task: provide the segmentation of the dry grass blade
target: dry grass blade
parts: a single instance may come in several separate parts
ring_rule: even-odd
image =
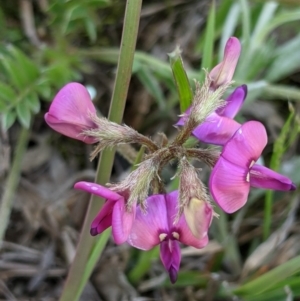
[[[17,300],[12,293],[8,288],[3,281],[0,280],[0,293],[1,293],[5,296],[6,300],[7,301],[15,301]]]
[[[264,242],[258,246],[255,250],[247,259],[244,265],[242,272],[242,278],[246,277],[249,273],[258,268],[263,264],[264,264],[270,255],[274,254],[274,250],[286,239],[289,232],[295,220],[296,214],[296,210],[298,206],[299,202],[299,198],[300,197],[296,196],[293,201],[287,217],[285,221],[280,228],[276,231]]]
[[[46,248],[45,252],[43,252],[39,266],[39,270],[37,274],[31,279],[28,285],[28,290],[31,292],[36,290],[44,279],[45,279],[47,275],[47,271],[50,267],[50,266],[54,264],[54,260],[55,260],[54,256],[55,247],[53,243]]]

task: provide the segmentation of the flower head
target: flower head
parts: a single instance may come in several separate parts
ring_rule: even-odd
[[[138,205],[135,219],[129,236],[127,242],[134,247],[144,250],[148,250],[159,244],[160,244],[160,258],[165,268],[168,272],[172,283],[176,281],[181,259],[181,254],[179,244],[178,242],[198,248],[202,248],[206,246],[208,242],[208,230],[211,220],[211,212],[207,215],[200,213],[197,227],[199,228],[196,232],[200,234],[201,230],[201,236],[197,238],[194,236],[186,222],[184,215],[181,216],[177,223],[174,222],[177,215],[177,207],[178,191],[173,191],[172,193],[153,195],[147,198],[146,202],[147,208],[146,215]]]
[[[75,184],[74,188],[86,191],[101,197],[106,200],[102,208],[93,221],[92,221],[90,233],[94,236],[101,233],[109,227],[112,226],[112,232],[114,240],[117,244],[121,244],[126,241],[131,230],[132,225],[135,215],[136,207],[135,203],[130,209],[126,207],[128,197],[127,193],[121,192],[117,193],[107,188],[97,184],[88,182],[79,182]]]
[[[223,210],[228,213],[233,213],[245,205],[251,186],[269,189],[284,190],[294,190],[295,186],[290,179],[271,170],[265,167],[255,164],[267,143],[267,134],[263,125],[259,122],[253,121],[249,121],[242,125],[225,145],[223,149],[220,157],[211,173],[209,185],[211,193],[214,199]]]
[[[241,46],[239,41],[236,37],[232,37],[230,38],[229,38],[225,46],[224,52],[224,56],[223,61],[213,68],[209,74],[210,79],[212,80],[211,89],[215,90],[220,86],[226,84],[232,80],[235,70],[240,54],[241,50]]]
[[[56,131],[64,135],[84,142],[90,144],[97,142],[95,138],[83,135],[83,131],[90,129],[97,128],[97,125],[92,121],[91,116],[92,114],[96,114],[96,110],[91,100],[89,93],[83,85],[74,82],[66,85],[57,93],[50,107],[49,112],[45,114],[45,120],[50,127]]]

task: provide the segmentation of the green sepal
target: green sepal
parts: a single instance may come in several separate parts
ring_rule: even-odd
[[[191,104],[193,98],[193,94],[187,74],[184,68],[183,63],[181,56],[181,51],[179,47],[177,47],[173,52],[169,54],[170,62],[171,67],[176,86],[179,97],[180,107],[180,109],[182,113],[186,111],[187,109]]]

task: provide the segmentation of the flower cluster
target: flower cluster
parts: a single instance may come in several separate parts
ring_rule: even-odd
[[[192,164],[193,160],[200,160],[212,168],[209,184],[209,190],[213,200],[227,213],[233,213],[245,205],[251,186],[255,187],[287,191],[294,190],[295,186],[290,179],[256,163],[267,143],[267,134],[263,125],[256,121],[250,121],[241,125],[233,119],[241,107],[247,95],[247,85],[238,86],[224,101],[222,96],[230,84],[237,64],[241,48],[239,40],[233,37],[228,40],[225,48],[223,61],[207,74],[205,82],[201,87],[197,83],[192,105],[181,117],[177,123],[178,133],[174,140],[169,143],[166,138],[162,143],[158,143],[127,126],[114,123],[104,118],[97,117],[95,108],[86,89],[80,83],[71,83],[62,88],[55,97],[45,118],[49,126],[61,134],[96,146],[92,155],[92,159],[104,148],[126,144],[137,143],[146,147],[146,154],[141,163],[121,183],[109,184],[105,187],[91,182],[79,182],[75,184],[75,189],[80,189],[99,196],[106,200],[101,210],[93,220],[90,232],[93,236],[101,233],[111,225],[114,241],[118,244],[127,243],[134,247],[144,250],[148,250],[160,244],[160,257],[172,283],[176,281],[181,259],[180,243],[198,248],[207,246],[209,228],[213,218],[216,214],[206,187],[199,178],[197,169]],[[179,162],[176,174],[179,178],[179,189],[166,194],[160,174],[163,167],[172,161]],[[185,142],[192,135],[202,142],[222,146],[221,152],[215,150],[185,147]]]

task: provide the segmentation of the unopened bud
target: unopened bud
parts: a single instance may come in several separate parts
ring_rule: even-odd
[[[196,170],[194,166],[188,161],[186,157],[181,159],[180,163],[179,178],[180,176],[179,191],[179,205],[178,218],[182,214],[184,209],[189,203],[192,198],[197,198],[195,199],[203,200],[208,202],[209,200],[205,186],[199,178]]]
[[[86,130],[100,130],[93,120],[92,116],[96,116],[96,110],[92,102],[90,95],[84,86],[78,83],[73,82],[66,85],[57,93],[47,113],[45,115],[45,120],[50,127],[56,131],[64,135],[84,142],[88,144],[92,144],[97,142],[96,138],[81,134]]]
[[[215,90],[222,85],[229,83],[232,80],[235,70],[240,54],[241,50],[241,46],[239,41],[236,37],[233,37],[229,38],[226,44],[224,51],[224,57],[222,62],[213,68],[209,74],[209,76],[212,82],[210,86],[211,90]]]
[[[196,238],[201,240],[202,239],[206,236],[213,217],[213,210],[210,204],[206,201],[201,200],[194,197],[193,197],[184,208],[184,215],[187,223],[192,233]]]

